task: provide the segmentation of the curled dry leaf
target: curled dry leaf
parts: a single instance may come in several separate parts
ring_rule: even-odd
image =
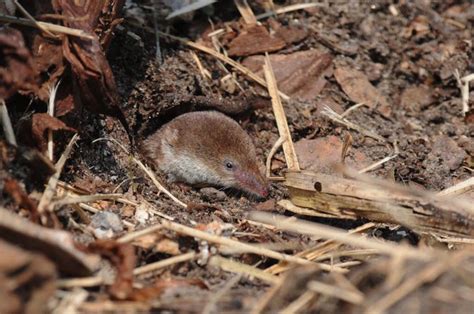
[[[64,37],[62,48],[64,56],[71,65],[72,73],[78,89],[77,94],[81,99],[83,105],[93,112],[106,114],[120,118],[124,123],[123,114],[119,106],[119,98],[114,77],[98,37],[94,33],[96,27],[103,16],[102,13],[111,13],[106,17],[112,20],[111,25],[116,25],[120,20],[115,20],[115,16],[123,5],[123,1],[86,1],[76,2],[61,0],[56,0],[52,3],[56,11],[61,13],[64,18],[65,26],[82,30],[94,36],[92,40],[75,37]],[[104,29],[104,39],[108,44],[109,38]],[[112,33],[112,28],[106,31]],[[111,12],[108,10],[112,8]]]
[[[31,133],[36,144],[41,151],[45,151],[47,147],[46,134],[47,130],[57,131],[61,130],[75,132],[75,129],[69,127],[63,122],[57,118],[53,117],[46,113],[37,113],[32,116],[31,123]]]
[[[391,107],[387,100],[370,82],[365,74],[357,70],[342,66],[337,66],[334,75],[337,81],[343,90],[354,103],[364,103],[371,107],[376,107],[379,112],[386,117],[389,117],[391,113]]]
[[[36,92],[37,88],[36,79],[37,77],[37,73],[30,51],[26,48],[22,34],[18,30],[7,27],[2,27],[0,30],[0,54],[1,58],[0,67],[0,99],[7,99],[18,91]]]

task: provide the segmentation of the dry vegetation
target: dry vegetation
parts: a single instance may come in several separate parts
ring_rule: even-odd
[[[0,186],[0,313],[174,312],[179,313],[470,313],[474,307],[474,184],[473,169],[474,144],[473,73],[474,4],[467,1],[315,1],[156,1],[23,1],[9,0],[0,2]],[[264,202],[213,188],[184,188],[169,183],[146,162],[138,148],[142,140],[170,119],[187,111],[220,110],[237,120],[253,138],[271,185],[271,194]]]

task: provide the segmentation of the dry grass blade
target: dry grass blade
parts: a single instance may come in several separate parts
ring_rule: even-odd
[[[116,200],[124,195],[120,194],[95,194],[93,195],[89,195],[70,197],[66,197],[62,199],[54,201],[52,204],[53,207],[57,207],[65,205],[81,203],[94,202],[99,200],[103,200],[107,199],[112,200]]]
[[[330,119],[349,128],[357,131],[361,133],[362,134],[380,141],[385,142],[387,141],[382,137],[378,135],[371,131],[365,129],[349,121],[338,114],[330,108],[326,106],[325,106],[322,112],[322,114],[326,116]]]
[[[465,76],[461,78],[458,70],[454,71],[454,75],[457,81],[458,86],[461,92],[461,95],[462,111],[464,117],[468,111],[469,113],[469,85],[470,81],[474,80],[474,74],[472,74]]]
[[[159,191],[162,192],[172,199],[175,202],[182,207],[187,208],[187,204],[184,203],[178,199],[167,190],[158,180],[153,172],[138,159],[136,157],[132,156],[131,157],[132,161],[140,167],[148,176],[152,181]],[[109,139],[101,138],[94,141],[92,142],[94,143],[98,141],[104,141],[102,140],[110,141],[114,143],[123,150],[126,154],[130,155],[126,148],[117,141],[114,139]]]
[[[54,24],[43,22],[33,22],[27,19],[11,16],[0,14],[0,22],[17,24],[25,26],[34,27],[41,27],[44,29],[54,33],[64,34],[91,40],[95,38],[94,36],[87,33],[82,30],[78,29],[74,29]]]
[[[279,314],[285,314],[302,313],[303,308],[311,301],[313,300],[316,295],[316,293],[312,291],[307,290],[285,308],[280,311],[279,310]]]
[[[276,81],[270,61],[268,54],[266,54],[265,59],[264,72],[267,83],[269,95],[271,96],[272,101],[272,105],[274,114],[280,137],[284,139],[282,144],[285,157],[287,165],[289,170],[299,171],[300,169],[296,153],[291,136],[283,106],[281,102],[280,98],[278,94],[278,90]]]
[[[274,284],[278,283],[281,279],[276,276],[263,271],[255,267],[248,265],[219,256],[212,256],[209,261],[210,265],[216,266],[226,271],[244,275],[257,278],[269,283]]]
[[[395,155],[388,156],[370,165],[369,166],[358,171],[360,173],[365,173],[373,170],[377,168],[387,162],[397,157],[399,155],[397,154],[393,154]]]
[[[60,84],[59,80],[58,83],[50,88],[49,93],[48,109],[47,111],[50,116],[54,117],[55,109],[55,101],[58,88]],[[48,130],[48,141],[47,145],[48,157],[52,162],[54,157],[53,154],[53,144],[54,146],[53,137],[53,132],[52,130]]]
[[[365,313],[370,314],[386,313],[387,309],[389,308],[404,297],[425,283],[433,281],[445,272],[453,268],[465,258],[468,251],[467,250],[456,252],[450,256],[442,259],[441,261],[437,261],[430,265],[419,273],[402,282],[399,286],[392,290],[386,295],[367,308]]]
[[[321,237],[324,238],[333,239],[342,243],[368,249],[374,249],[379,251],[380,253],[401,258],[409,258],[421,260],[429,260],[433,258],[432,253],[419,249],[415,249],[408,246],[386,242],[382,242],[374,239],[370,239],[350,234],[344,230],[331,227],[321,224],[298,220],[293,220],[290,222],[282,216],[272,215],[260,212],[252,212],[251,215],[252,219],[274,225],[283,230]]]
[[[65,163],[69,156],[75,143],[76,143],[79,138],[78,134],[75,134],[71,139],[63,153],[58,161],[55,166],[57,172],[49,179],[48,184],[40,200],[38,207],[38,211],[40,214],[46,211],[50,211],[52,209],[52,205],[51,201],[56,192],[56,188],[58,183],[59,178]]]
[[[18,1],[19,0],[14,0],[14,3],[16,6],[22,13],[24,15],[38,28],[47,34],[52,37],[57,37],[53,34],[46,28],[40,24],[34,18]]]
[[[472,177],[468,179],[458,183],[437,193],[438,196],[449,196],[462,194],[470,191],[473,190],[474,184],[474,177]]]
[[[315,246],[298,253],[297,256],[305,258],[309,260],[315,260],[322,255],[336,250],[339,247],[343,245],[333,240],[327,240]],[[278,274],[283,272],[289,269],[289,266],[282,263],[279,263],[268,268],[264,271],[274,274]],[[374,227],[376,225],[373,223],[367,223],[354,229],[348,231],[349,234],[361,233],[366,231]]]
[[[267,89],[267,85],[264,79],[263,79],[239,63],[224,55],[212,49],[202,45],[194,42],[187,39],[172,35],[159,31],[158,30],[159,35],[167,37],[180,42],[184,44],[206,53],[213,56],[219,60],[225,63],[230,65],[243,74],[249,77],[256,82]],[[288,100],[291,98],[280,91],[279,90],[279,94],[283,99]]]
[[[339,287],[320,282],[314,281],[310,281],[307,288],[314,292],[324,295],[333,297],[338,298],[347,302],[355,304],[361,304],[364,300],[364,295],[358,292],[353,291]]]
[[[189,227],[177,223],[164,220],[161,220],[161,225],[165,228],[183,234],[204,240],[209,242],[233,247],[235,250],[239,250],[242,252],[246,252],[269,257],[278,260],[303,265],[311,264],[320,266],[322,270],[331,271],[345,272],[345,270],[338,267],[333,267],[329,265],[314,263],[302,258],[280,253],[264,248],[241,242],[231,239],[215,235]]]
[[[192,260],[196,258],[198,255],[197,253],[192,251],[192,252],[185,253],[177,256],[175,256],[162,260],[142,266],[134,269],[133,274],[137,276],[142,275],[153,272],[160,269],[179,263]]]
[[[230,279],[224,286],[223,288],[218,290],[213,295],[212,294],[210,299],[207,303],[202,312],[202,314],[210,314],[215,312],[215,308],[219,300],[232,289],[232,287],[236,285],[240,280],[242,276],[239,274]]]
[[[271,162],[273,157],[276,152],[283,144],[286,140],[286,137],[279,137],[272,147],[267,157],[266,162],[266,175],[267,179],[274,181],[279,181],[284,180],[284,177],[272,177],[271,174]]]
[[[116,240],[118,241],[116,242],[123,243],[127,243],[151,233],[153,233],[163,228],[160,224],[156,224],[148,227],[144,229],[132,232],[125,235]]]
[[[328,6],[324,3],[303,3],[301,4],[297,4],[291,5],[269,12],[264,13],[256,16],[257,21],[258,20],[262,19],[275,15],[287,13],[294,11],[310,8],[315,7],[321,7]]]
[[[2,125],[4,134],[5,134],[6,141],[12,145],[16,146],[17,144],[15,136],[11,122],[8,111],[7,107],[3,99],[0,99],[0,122]]]
[[[252,10],[249,6],[246,0],[234,0],[234,2],[246,24],[252,25],[253,24],[257,24],[257,20]]]
[[[182,7],[177,10],[176,10],[169,14],[166,18],[168,20],[178,16],[192,12],[200,9],[216,2],[216,0],[197,0],[199,1],[194,1],[189,4]]]

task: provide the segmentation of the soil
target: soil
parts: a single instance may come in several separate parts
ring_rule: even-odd
[[[348,165],[361,169],[394,153],[394,146],[399,152],[398,156],[375,170],[370,174],[407,185],[438,191],[471,177],[474,160],[474,126],[462,113],[460,90],[453,74],[457,69],[462,76],[474,72],[473,37],[474,5],[466,1],[445,1],[393,2],[389,1],[357,1],[352,4],[327,3],[319,7],[282,14],[261,20],[262,25],[269,29],[275,25],[292,26],[305,29],[307,36],[272,53],[288,56],[296,52],[312,50],[332,56],[331,70],[324,73],[325,87],[283,103],[289,126],[304,168],[336,174],[328,164],[339,161],[342,144],[347,134],[351,134],[353,142],[348,154]],[[152,16],[146,4],[134,5],[142,14],[130,10],[108,49],[108,56],[122,101],[121,107],[131,127],[133,139],[139,144],[148,134],[173,117],[190,110],[213,107],[217,104],[250,102],[250,109],[233,111],[232,115],[253,138],[261,164],[279,136],[270,102],[265,90],[228,66],[224,66],[213,57],[163,37],[159,39],[161,58],[157,58]],[[278,182],[271,183],[270,203],[263,203],[236,193],[229,193],[224,197],[212,190],[184,189],[161,178],[161,182],[181,201],[195,205],[186,211],[163,195],[159,195],[147,177],[130,160],[129,155],[110,140],[115,140],[139,155],[140,150],[130,142],[126,131],[118,120],[84,111],[75,126],[80,132],[81,138],[67,162],[61,180],[92,193],[121,193],[131,200],[145,200],[161,213],[174,217],[177,223],[206,225],[214,221],[232,224],[239,240],[254,243],[298,243],[301,249],[316,244],[311,238],[291,233],[273,232],[266,228],[250,224],[246,219],[248,212],[257,209],[288,214],[275,203],[289,195]],[[179,264],[161,273],[163,277],[198,278],[207,284],[208,291],[194,287],[168,292],[161,297],[159,308],[180,311],[200,311],[211,294],[221,289],[234,275],[214,267],[195,262]],[[229,0],[213,5],[213,12],[199,11],[188,17],[165,21],[167,10],[159,10],[158,29],[209,45],[206,34],[221,27],[237,29],[243,23],[237,10]],[[357,108],[347,115],[348,120],[385,138],[383,143],[331,121],[321,113],[325,105],[340,113],[356,105],[355,98],[333,74],[337,70],[358,70],[385,100]],[[249,311],[269,286],[256,279],[242,279],[218,304],[219,312]],[[391,240],[417,242],[416,236],[408,230],[400,237],[400,229],[380,229],[378,236]],[[138,267],[170,255],[151,250],[138,249]],[[136,225],[136,216],[123,204],[117,203],[106,207]],[[312,220],[348,229],[363,224],[362,219],[354,222],[304,217]],[[263,260],[244,253],[239,260],[250,265],[260,261],[259,268],[275,264],[273,260]],[[285,167],[283,154],[278,152],[271,167],[274,175],[283,174]],[[195,242],[185,237],[179,237],[180,251],[185,252]],[[193,57],[195,51],[211,78],[204,78]],[[223,86],[222,79],[231,72],[239,86]],[[145,27],[136,25],[135,19],[145,17]],[[255,15],[263,12],[259,5],[252,4]],[[470,93],[470,107],[474,106],[474,92]],[[243,64],[248,56],[234,57]],[[145,224],[151,224],[157,218],[150,218]],[[70,214],[63,211],[62,218]]]

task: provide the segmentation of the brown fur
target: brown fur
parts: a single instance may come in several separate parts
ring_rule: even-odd
[[[254,194],[262,196],[266,195],[266,182],[259,170],[253,143],[248,135],[237,122],[222,114],[214,111],[184,113],[166,124],[144,142],[144,149],[146,153],[157,165],[163,171],[178,180],[193,184],[205,184],[236,188]],[[225,167],[226,161],[231,161],[235,166],[231,172]]]

